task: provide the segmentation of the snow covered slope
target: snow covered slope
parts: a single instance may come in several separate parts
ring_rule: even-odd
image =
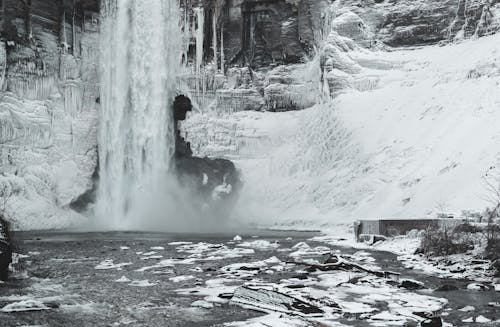
[[[344,74],[344,89],[335,98],[300,112],[271,113],[239,112],[226,116],[194,114],[185,127],[195,149],[204,154],[225,154],[236,159],[243,173],[245,184],[238,217],[259,224],[304,227],[315,227],[349,222],[361,218],[409,218],[431,216],[444,212],[460,213],[464,210],[482,210],[489,204],[484,200],[485,188],[481,178],[500,158],[500,34],[444,46],[434,46],[410,50],[372,52],[358,48],[347,53],[359,69]]]

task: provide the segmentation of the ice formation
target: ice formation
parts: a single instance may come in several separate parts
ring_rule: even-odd
[[[199,83],[201,76],[201,71],[203,62],[204,50],[204,20],[205,20],[203,8],[195,8],[196,18],[196,24],[194,28],[195,30],[194,32],[196,40],[196,60],[195,65],[197,82],[196,83],[196,91],[199,91]]]

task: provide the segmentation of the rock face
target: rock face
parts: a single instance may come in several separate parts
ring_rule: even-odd
[[[73,1],[51,1],[33,0],[29,8],[23,7],[21,1],[3,0],[0,49],[0,131],[0,186],[4,198],[8,198],[6,210],[16,217],[12,227],[22,228],[28,225],[32,228],[58,227],[60,223],[56,218],[66,215],[62,209],[92,186],[91,177],[96,165],[96,138],[98,98],[98,23],[97,2],[85,1],[76,1],[73,8]]]
[[[201,108],[211,104],[219,111],[257,110],[262,111],[284,111],[302,109],[312,106],[322,95],[335,96],[349,88],[364,90],[372,88],[376,82],[371,80],[357,80],[351,76],[360,69],[345,53],[357,47],[374,48],[419,46],[490,34],[500,31],[500,1],[496,0],[362,0],[317,1],[309,0],[268,0],[264,1],[242,0],[208,1],[204,2],[205,14],[204,45],[205,51],[204,63],[210,65],[191,84],[196,102]],[[210,18],[218,11],[213,8],[219,8],[215,26],[218,48],[218,56],[226,58],[225,65],[218,61],[214,64],[213,45],[213,25]],[[302,65],[305,58],[317,58],[316,65],[314,60]],[[188,11],[197,4],[189,2]],[[195,52],[190,52],[191,59],[195,57]]]
[[[6,281],[8,278],[9,266],[12,261],[12,247],[7,223],[0,214],[0,281]]]
[[[341,36],[347,37],[364,46],[370,47],[380,43],[391,46],[409,46],[429,44],[456,38],[487,35],[497,32],[500,28],[500,5],[498,0],[341,0],[336,1],[320,0],[205,0],[201,2],[189,0],[183,3],[187,19],[186,23],[194,32],[188,34],[191,39],[188,56],[194,61],[197,24],[196,8],[203,6],[203,28],[199,29],[203,35],[204,59],[207,63],[224,56],[226,68],[232,65],[242,65],[257,69],[284,64],[299,63],[313,54],[315,46],[328,35],[329,29],[333,29]],[[217,67],[222,68],[220,63],[217,59]],[[215,53],[213,44],[217,45]]]
[[[345,0],[336,2],[335,9],[345,15],[355,15],[359,18],[359,26],[370,31],[371,41],[378,40],[390,46],[409,46],[431,44],[451,39],[492,34],[500,30],[500,7],[497,0],[438,0],[434,1],[420,0],[365,1],[353,0]],[[351,28],[347,22],[340,31],[334,23],[334,27],[341,35],[351,37],[350,33],[357,28],[352,22],[358,20],[351,18]],[[344,32],[346,26],[348,33]]]
[[[210,215],[219,219],[228,216],[237,199],[238,193],[241,186],[240,176],[235,166],[231,161],[224,159],[211,159],[206,157],[202,158],[193,156],[190,144],[181,137],[178,126],[179,122],[186,119],[186,112],[192,109],[191,101],[186,97],[181,95],[176,98],[174,105],[174,116],[176,127],[176,138],[174,164],[179,181],[182,187],[186,188],[193,198],[192,205],[206,215]]]
[[[227,65],[239,64],[254,67],[263,67],[271,65],[301,62],[305,56],[309,54],[313,48],[321,17],[323,8],[328,4],[328,0],[207,0],[201,1],[190,0],[180,3],[184,8],[189,21],[193,22],[193,31],[197,29],[197,14],[195,8],[203,6],[203,27],[205,55],[205,60],[214,60],[212,44],[215,36],[218,45],[224,44],[224,55]],[[193,59],[195,55],[194,47],[191,47],[190,55]],[[219,46],[217,55],[221,55]]]
[[[241,63],[256,67],[262,67],[278,63],[296,63],[301,61],[305,55],[311,51],[314,44],[313,21],[320,18],[314,16],[320,12],[311,10],[311,1],[267,0],[263,1],[247,0],[229,0],[225,2],[227,9],[222,17],[223,21],[224,35],[227,45],[225,50],[229,64]],[[317,3],[325,1],[314,1]]]

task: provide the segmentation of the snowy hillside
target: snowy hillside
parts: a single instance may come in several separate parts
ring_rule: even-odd
[[[345,74],[345,88],[336,98],[301,112],[272,113],[240,112],[225,116],[194,114],[186,127],[194,145],[203,144],[204,154],[224,154],[237,158],[246,183],[238,215],[258,224],[274,224],[301,227],[316,227],[323,224],[342,223],[361,218],[408,218],[432,216],[442,212],[460,214],[462,210],[482,210],[488,205],[484,198],[485,189],[482,178],[486,171],[499,160],[500,122],[500,34],[456,44],[388,52],[384,51],[374,52],[357,48],[345,54],[360,68],[357,73]]]

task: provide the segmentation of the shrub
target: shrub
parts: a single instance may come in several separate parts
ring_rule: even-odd
[[[486,244],[485,253],[487,258],[494,261],[496,260],[500,260],[500,225],[495,223],[489,223],[486,229]]]
[[[461,224],[454,228],[442,227],[443,228],[435,227],[431,227],[424,232],[421,244],[421,252],[430,256],[442,256],[463,253],[474,248],[474,244],[470,237],[470,232],[466,231],[471,227],[468,226],[462,226],[465,224]]]

